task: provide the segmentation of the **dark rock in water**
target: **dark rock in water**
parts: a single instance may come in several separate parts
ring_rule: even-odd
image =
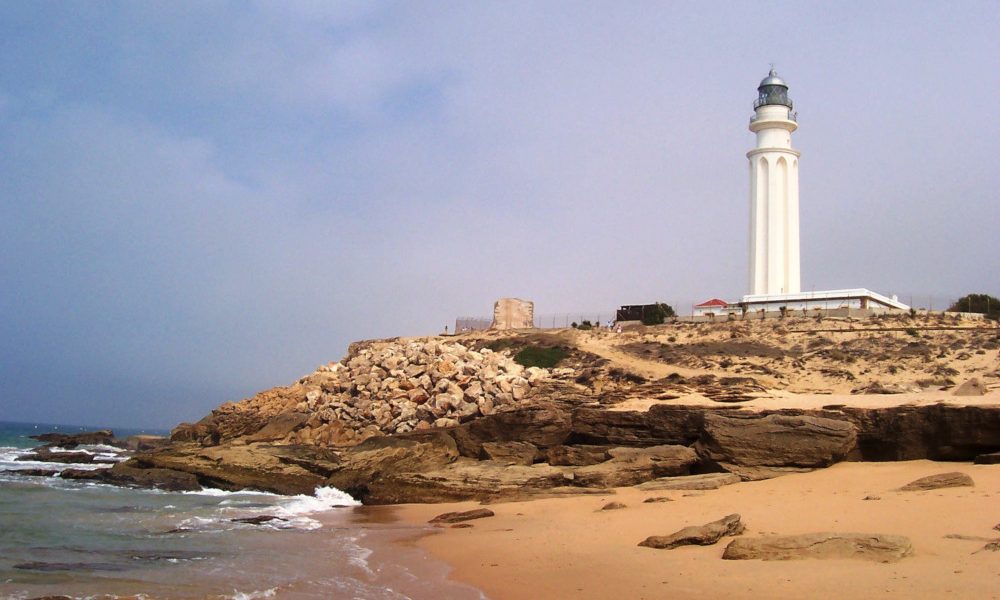
[[[924,477],[913,481],[900,488],[899,491],[921,491],[954,487],[958,487],[975,486],[974,482],[970,476],[964,473],[958,472],[951,472]]]
[[[59,470],[37,469],[21,469],[19,470],[13,470],[8,472],[23,476],[44,477],[50,477],[59,473]]]
[[[74,448],[79,445],[95,445],[99,444],[110,445],[115,441],[113,432],[110,430],[98,430],[98,431],[78,433],[79,434],[68,434],[53,432],[38,435],[28,436],[32,439],[43,442],[50,446],[57,446],[65,448]]]
[[[51,462],[73,464],[109,463],[114,462],[86,452],[54,452],[49,448],[44,446],[39,448],[32,453],[20,456],[15,460],[22,461]]]
[[[659,549],[671,549],[686,545],[711,545],[716,543],[724,536],[740,535],[744,532],[745,527],[739,514],[732,514],[718,520],[699,526],[686,527],[668,536],[651,536],[637,545]]]
[[[817,559],[860,559],[886,563],[894,562],[913,554],[913,546],[908,538],[896,535],[856,533],[833,533],[824,532],[787,536],[769,536],[754,538],[744,538],[733,540],[726,548],[722,558],[728,560],[788,560],[812,558]]]
[[[709,413],[705,415],[700,437],[695,447],[701,457],[725,470],[739,473],[740,469],[731,469],[732,466],[758,468],[808,468],[825,467],[844,459],[855,446],[857,438],[855,426],[845,421],[813,416],[773,414],[763,415],[755,413],[747,414],[730,413],[726,415]],[[761,477],[746,476],[746,479]]]
[[[111,469],[91,470],[68,469],[61,472],[60,477],[66,479],[91,480],[109,484],[128,487],[153,488],[168,491],[196,491],[202,489],[197,477],[193,474],[169,469],[153,468],[136,468],[123,463],[117,463]]]
[[[106,571],[115,572],[128,570],[129,567],[113,563],[86,562],[66,563],[33,561],[13,565],[15,569],[45,572],[66,571]]]
[[[976,464],[1000,464],[1000,452],[994,452],[996,453],[983,454],[975,457],[974,462]]]
[[[468,511],[443,513],[430,520],[429,523],[455,523],[494,516],[495,514],[492,510],[486,509],[476,509]]]
[[[261,515],[259,516],[230,519],[231,522],[250,524],[261,524],[273,521],[280,521],[285,522],[287,519],[271,515]]]

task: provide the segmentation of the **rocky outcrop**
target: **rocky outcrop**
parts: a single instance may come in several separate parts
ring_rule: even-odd
[[[975,484],[971,477],[965,473],[957,472],[949,472],[923,477],[915,480],[899,488],[899,491],[922,491],[955,487],[973,487]]]
[[[77,464],[110,463],[115,462],[90,453],[82,451],[54,451],[45,445],[36,449],[34,452],[20,456],[15,460],[20,461],[49,462],[54,463]]]
[[[576,468],[574,472],[574,484],[585,487],[616,487],[629,486],[644,482],[654,478],[688,474],[691,467],[699,460],[696,454],[690,447],[672,446],[655,446],[647,448],[614,448],[608,451],[611,459],[597,464]]]
[[[722,537],[739,535],[744,532],[745,526],[741,521],[740,514],[732,514],[701,526],[689,526],[667,536],[650,536],[638,544],[639,546],[660,549],[671,549],[687,545],[711,545],[717,543]]]
[[[833,533],[824,532],[785,536],[772,536],[734,539],[726,548],[722,558],[728,560],[790,560],[811,558],[816,559],[859,559],[880,562],[894,562],[913,554],[913,546],[908,538],[895,535],[855,533]]]
[[[702,458],[726,471],[738,474],[745,479],[757,479],[772,473],[774,468],[811,468],[824,467],[844,459],[856,444],[856,427],[845,421],[813,416],[751,413],[747,414],[733,413],[725,415],[709,413],[705,415],[699,439],[695,447]]]
[[[549,371],[535,367],[526,368],[514,362],[506,352],[494,352],[490,349],[474,350],[463,345],[430,339],[405,341],[394,339],[353,344],[341,362],[324,365],[292,386],[273,388],[241,402],[224,404],[199,422],[181,424],[170,433],[173,441],[214,445],[238,438],[250,442],[276,442],[336,447],[353,446],[371,437],[454,426],[525,404],[535,389],[550,378]]]
[[[928,459],[952,461],[973,459],[979,455],[1000,450],[1000,408],[985,406],[954,406],[939,404],[926,406],[896,406],[882,409],[872,408],[841,407],[834,411],[824,411],[834,418],[845,418],[857,427],[857,446],[851,454],[850,460],[886,461]]]
[[[955,388],[952,392],[952,396],[982,396],[987,392],[986,388],[978,378],[971,378]]]
[[[30,438],[44,443],[49,447],[59,447],[69,449],[75,448],[79,445],[110,445],[114,443],[115,439],[113,431],[109,430],[99,430],[95,431],[74,434],[68,434],[53,432],[30,436]]]
[[[529,442],[512,441],[510,442],[484,442],[482,446],[481,459],[496,461],[507,465],[530,465],[534,463],[538,453],[538,448]]]

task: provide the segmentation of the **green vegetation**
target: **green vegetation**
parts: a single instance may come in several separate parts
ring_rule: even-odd
[[[649,309],[644,312],[642,320],[643,325],[656,325],[663,324],[667,318],[676,316],[674,309],[668,304],[658,302]]]
[[[950,312],[959,312],[980,313],[993,320],[1000,320],[1000,299],[984,294],[969,294],[959,299],[947,309]]]
[[[530,346],[524,348],[513,357],[514,361],[525,367],[530,367],[553,368],[568,355],[566,349],[559,347],[544,347]]]
[[[573,323],[573,327],[580,330],[590,330],[594,327],[590,320],[584,320],[579,324]]]

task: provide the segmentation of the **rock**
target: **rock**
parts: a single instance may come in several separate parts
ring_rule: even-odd
[[[639,484],[638,488],[645,491],[680,490],[700,490],[717,489],[723,486],[738,483],[742,480],[738,475],[730,473],[709,473],[694,475],[669,477],[656,479]]]
[[[978,378],[971,378],[958,386],[951,392],[953,396],[980,396],[985,395],[987,390]]]
[[[562,444],[570,434],[571,420],[569,413],[553,404],[543,402],[515,410],[510,410],[483,417],[461,425],[449,433],[454,437],[462,456],[476,458],[480,456],[483,442],[500,442],[517,441],[530,443],[538,448],[543,449]]]
[[[624,503],[614,501],[606,504],[599,510],[603,510],[602,511],[623,509],[627,507]]]
[[[739,514],[732,514],[718,520],[699,526],[686,527],[668,536],[651,536],[637,545],[641,546],[660,549],[671,549],[686,545],[711,545],[716,543],[724,536],[741,535],[745,529]]]
[[[852,389],[850,394],[880,394],[884,395],[895,394],[900,394],[909,391],[898,385],[892,384],[885,384],[878,382],[872,382],[872,383]]]
[[[547,462],[552,465],[579,466],[586,466],[601,463],[610,458],[607,452],[611,447],[607,446],[577,445],[560,445],[548,449],[546,453]]]
[[[249,524],[253,524],[257,525],[273,521],[280,521],[284,522],[288,520],[281,517],[270,515],[261,515],[259,516],[229,519],[232,522]]]
[[[449,512],[438,515],[429,521],[429,523],[455,523],[494,516],[496,514],[491,510],[483,508],[460,512]]]
[[[14,460],[21,461],[50,462],[54,463],[77,464],[110,463],[113,462],[90,453],[81,451],[58,452],[52,451],[49,447],[43,446],[37,449],[32,453],[19,456]]]
[[[785,536],[768,536],[753,538],[742,538],[731,541],[725,550],[722,558],[728,560],[790,560],[810,558],[823,559],[858,559],[882,562],[894,562],[913,554],[912,544],[908,538],[896,535],[853,533],[839,533],[822,532]]]
[[[196,491],[202,489],[197,477],[193,474],[171,469],[153,468],[139,468],[123,463],[119,463],[108,469],[90,470],[68,469],[62,471],[59,476],[64,479],[91,480],[119,486],[158,489],[169,491]]]
[[[845,458],[855,445],[857,439],[855,426],[845,421],[805,415],[759,414],[723,414],[706,413],[696,449],[701,457],[727,471],[733,471],[732,467],[775,467],[812,468],[828,466]]]
[[[1000,551],[1000,540],[996,541],[991,541],[986,544],[978,551],[976,553],[984,551],[996,552]]]
[[[163,436],[151,435],[134,435],[128,437],[125,441],[125,448],[130,451],[135,452],[145,452],[166,447],[171,443],[169,438]]]
[[[37,435],[29,436],[32,439],[43,442],[50,447],[55,446],[63,448],[72,449],[79,445],[110,445],[114,443],[114,435],[112,430],[105,429],[74,434],[67,434],[55,432],[51,432]]]
[[[534,445],[527,442],[483,442],[481,457],[485,460],[492,460],[511,465],[530,465],[534,463],[539,450]]]
[[[658,503],[669,502],[674,501],[670,498],[665,496],[657,496],[647,498],[642,502],[646,503]]]
[[[898,491],[921,491],[954,487],[975,486],[974,482],[970,476],[964,473],[958,472],[947,472],[949,473],[938,474],[925,477],[913,481],[898,489]]]
[[[617,446],[690,445],[697,441],[704,417],[707,412],[726,414],[735,409],[727,407],[708,409],[702,407],[654,405],[647,411],[613,411],[601,408],[580,407],[573,411],[571,437],[574,444],[583,444]]]
[[[22,469],[7,471],[16,475],[38,477],[49,477],[59,474],[58,470],[41,469],[34,468],[30,469]]]
[[[697,455],[692,449],[681,446],[654,446],[649,448],[614,448],[608,451],[611,459],[599,464],[580,467],[574,471],[574,480],[576,485],[591,487],[619,487],[633,485],[660,477],[688,474],[691,466],[697,462]]]
[[[979,455],[974,458],[974,464],[1000,464],[1000,452],[994,452],[996,453],[985,454]]]

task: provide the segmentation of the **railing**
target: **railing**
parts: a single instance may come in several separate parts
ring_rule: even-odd
[[[794,122],[797,122],[797,112],[792,112],[794,111],[789,110],[788,114],[787,119]],[[759,120],[757,115],[755,114],[750,117],[750,122],[751,124]]]

